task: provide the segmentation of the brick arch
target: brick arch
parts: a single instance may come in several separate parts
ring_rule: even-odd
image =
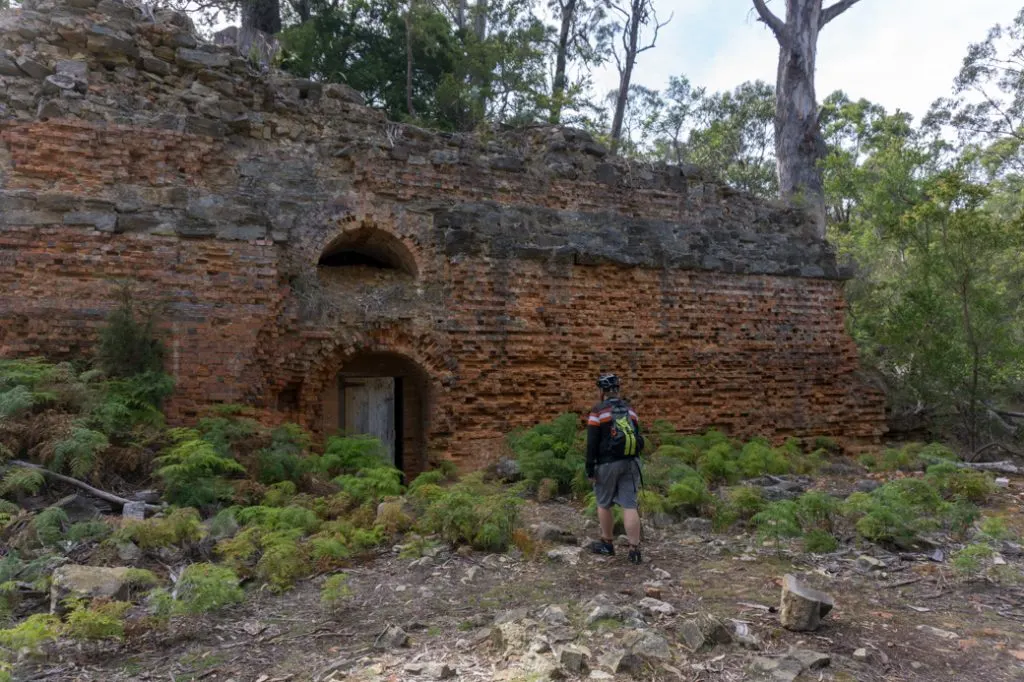
[[[371,222],[361,222],[348,225],[341,230],[325,236],[321,241],[322,245],[315,253],[316,263],[320,265],[325,264],[325,260],[336,254],[347,252],[363,255],[409,275],[416,279],[421,271],[420,260],[413,246],[390,230],[382,228]]]
[[[423,400],[423,449],[417,462],[407,462],[406,473],[415,473],[425,467],[427,458],[446,450],[452,426],[451,408],[445,397],[453,379],[454,364],[445,350],[446,344],[432,333],[413,333],[390,328],[367,331],[356,338],[334,338],[322,340],[310,362],[300,390],[300,408],[310,429],[324,436],[325,410],[324,394],[330,390],[337,375],[354,361],[371,356],[388,356],[398,359],[421,372],[425,384],[423,392],[419,397]]]

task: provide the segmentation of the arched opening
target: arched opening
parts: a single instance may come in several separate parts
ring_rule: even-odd
[[[358,267],[397,271],[415,278],[418,274],[415,258],[410,250],[395,236],[383,230],[371,227],[362,227],[344,233],[327,245],[322,252],[318,261],[318,268],[331,270]]]
[[[402,354],[387,352],[364,352],[344,362],[333,380],[328,382],[323,395],[324,434],[369,434],[380,439],[390,460],[409,477],[426,469],[430,379],[428,373],[412,360]]]

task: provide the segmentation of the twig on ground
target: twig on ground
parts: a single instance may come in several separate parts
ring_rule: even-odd
[[[76,487],[99,499],[122,507],[132,501],[114,494],[96,488],[80,480],[57,473],[36,464],[19,460],[10,460],[9,465],[33,469],[38,471],[47,477]],[[145,511],[154,512],[163,511],[166,507],[145,503]]]

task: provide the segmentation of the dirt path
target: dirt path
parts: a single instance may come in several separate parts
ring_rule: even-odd
[[[1024,680],[1024,589],[952,581],[945,566],[930,560],[908,561],[887,554],[885,570],[863,571],[853,550],[821,557],[777,555],[748,536],[697,536],[678,526],[648,532],[644,566],[632,567],[622,555],[609,559],[582,554],[577,565],[548,559],[543,550],[535,560],[494,555],[446,553],[416,563],[388,551],[349,571],[353,597],[334,615],[318,602],[322,578],[306,581],[287,594],[255,593],[245,605],[208,617],[177,623],[167,632],[144,634],[116,647],[61,650],[33,672],[32,680],[207,680],[245,682],[277,682],[307,680],[415,680],[438,671],[421,667],[428,662],[445,662],[460,680],[534,680],[537,674],[499,673],[507,663],[512,671],[530,647],[504,652],[493,646],[490,636],[493,623],[533,617],[547,605],[562,605],[569,616],[570,637],[590,649],[595,658],[618,644],[627,628],[585,627],[584,604],[603,593],[615,604],[636,606],[648,590],[675,608],[673,616],[645,617],[646,625],[671,643],[671,660],[660,661],[634,677],[646,680],[757,680],[748,670],[755,657],[782,655],[794,646],[830,655],[831,664],[797,679],[857,681]],[[818,632],[803,635],[782,629],[773,608],[779,601],[781,576],[791,572],[833,595],[838,605]],[[701,613],[744,624],[759,641],[758,651],[735,643],[694,654],[677,641],[680,623]],[[528,505],[524,513],[526,524],[548,520],[584,539],[589,532],[582,516],[567,504]],[[373,648],[378,635],[394,624],[409,634],[409,646],[389,651]]]

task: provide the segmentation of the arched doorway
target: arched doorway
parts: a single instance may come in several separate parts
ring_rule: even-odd
[[[381,440],[391,461],[409,476],[426,469],[426,457],[430,392],[430,380],[426,371],[406,356],[390,352],[365,352],[352,357],[343,363],[333,381],[328,382],[323,395],[324,434],[365,434],[375,436]]]
[[[403,242],[389,232],[369,226],[364,226],[342,233],[325,246],[318,259],[318,268],[322,273],[343,271],[347,268],[367,268],[396,271],[415,278],[419,275],[415,256]]]

